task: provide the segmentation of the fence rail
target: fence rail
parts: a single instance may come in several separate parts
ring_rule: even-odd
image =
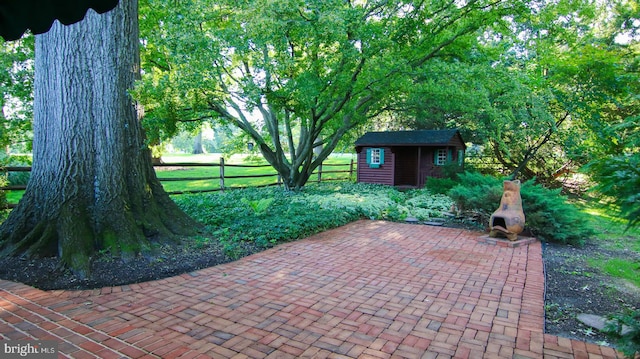
[[[177,168],[204,167],[219,168],[215,175],[211,175],[194,177],[161,177],[162,171],[156,171],[158,178],[161,182],[218,181],[218,187],[207,189],[196,189],[167,191],[168,194],[173,195],[216,192],[220,191],[253,187],[281,186],[283,184],[280,176],[276,172],[259,174],[234,174],[230,175],[226,169],[231,168],[244,168],[251,169],[272,167],[271,165],[255,164],[226,164],[221,156],[219,163],[195,163],[191,162],[179,163],[168,163],[154,164],[154,168]],[[311,174],[317,176],[317,182],[344,180],[348,180],[353,178],[355,169],[354,159],[351,159],[350,163],[340,164],[335,164],[323,163]],[[275,182],[255,185],[229,186],[229,180],[241,179],[245,180],[254,178],[257,179],[273,177]],[[0,172],[8,173],[11,172],[31,172],[31,166],[9,166],[7,167],[0,167]],[[26,185],[9,185],[0,188],[3,191],[18,191],[26,189]],[[349,167],[345,170],[323,170],[327,167],[331,168],[342,167]],[[10,203],[6,206],[11,209],[17,205],[14,203]],[[345,174],[345,176],[336,176],[334,175]]]
[[[465,155],[465,166],[467,166],[481,171],[492,172],[504,172],[508,171],[504,168],[504,165],[492,157],[484,155]]]

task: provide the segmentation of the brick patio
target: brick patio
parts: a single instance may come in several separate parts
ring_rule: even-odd
[[[544,282],[540,242],[512,248],[479,241],[480,233],[448,228],[372,221],[360,221],[244,258],[238,261],[158,281],[85,291],[42,291],[17,283],[0,280],[0,339],[11,340],[26,339],[57,340],[62,357],[77,358],[469,358],[616,358],[617,353],[610,348],[544,334]]]

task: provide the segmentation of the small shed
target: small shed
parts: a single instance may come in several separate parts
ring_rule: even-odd
[[[453,129],[445,130],[422,130],[404,131],[370,132],[366,133],[355,142],[357,157],[357,182],[383,184],[401,187],[416,188],[423,188],[428,177],[443,177],[443,166],[454,163],[462,167],[464,163],[464,157],[466,146],[458,130]]]

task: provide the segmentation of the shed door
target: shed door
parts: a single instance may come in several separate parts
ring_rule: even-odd
[[[394,185],[399,186],[417,186],[418,170],[418,147],[400,147],[395,149],[395,181]]]

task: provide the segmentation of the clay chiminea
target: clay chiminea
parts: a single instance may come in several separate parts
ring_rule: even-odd
[[[504,181],[503,186],[504,190],[501,200],[500,207],[492,215],[489,222],[490,228],[489,237],[496,237],[500,235],[506,236],[509,240],[514,241],[517,239],[517,235],[523,231],[525,222],[525,218],[522,206],[522,201],[520,193],[520,180]]]

